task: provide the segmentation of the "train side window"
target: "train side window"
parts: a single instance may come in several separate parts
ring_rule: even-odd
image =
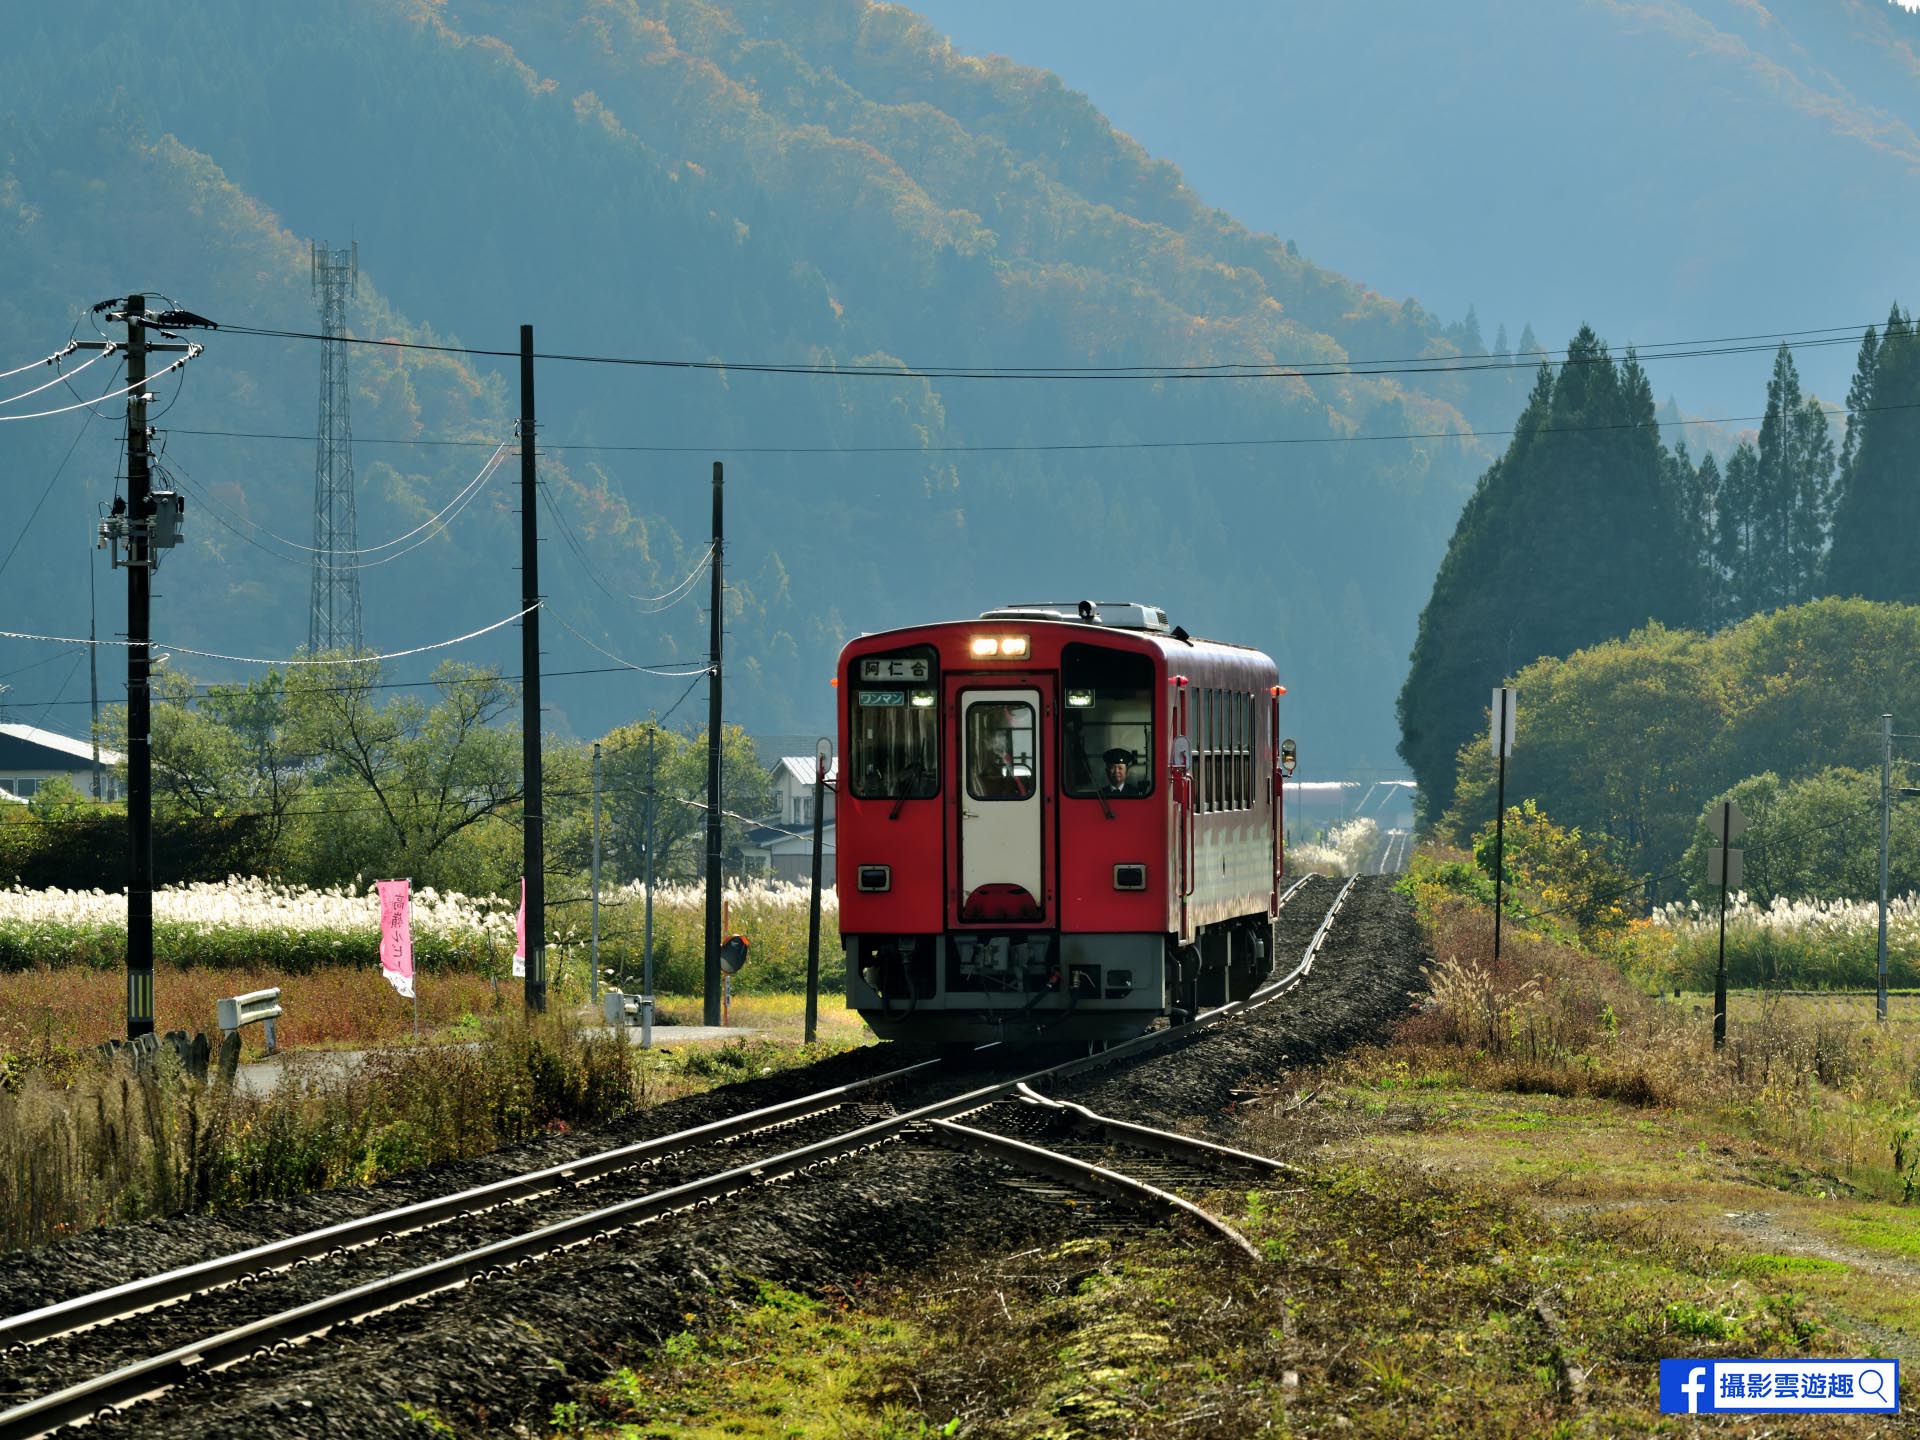
[[[1195,693],[1199,703],[1197,728],[1198,736],[1199,812],[1208,813],[1212,811],[1214,802],[1213,747],[1211,726],[1213,718],[1212,693],[1208,687],[1199,687]]]
[[[1129,800],[1149,796],[1156,788],[1155,714],[1159,699],[1151,656],[1084,643],[1072,643],[1063,648],[1061,665],[1062,707],[1060,774],[1063,793],[1073,797]],[[1111,782],[1111,768],[1117,751],[1122,753],[1127,767],[1125,785],[1116,789]],[[1189,737],[1197,745],[1197,731]]]
[[[1253,694],[1242,694],[1241,705],[1243,726],[1242,737],[1242,807],[1248,809],[1254,808],[1254,777],[1256,737],[1255,721],[1256,703]]]
[[[1257,695],[1249,694],[1245,699],[1247,732],[1245,767],[1246,804],[1250,810],[1257,804],[1257,756],[1260,732]]]
[[[1226,722],[1225,691],[1216,688],[1210,693],[1211,737],[1211,770],[1212,809],[1218,812],[1228,808],[1229,799],[1225,782],[1226,760]]]
[[[925,799],[937,795],[940,787],[938,677],[935,652],[928,646],[893,655],[860,657],[849,665],[851,755],[845,768],[852,795],[865,799]]]

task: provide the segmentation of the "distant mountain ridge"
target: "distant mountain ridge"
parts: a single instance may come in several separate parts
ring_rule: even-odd
[[[214,0],[165,17],[88,2],[37,11],[0,67],[0,225],[10,251],[0,321],[10,354],[64,337],[85,304],[134,284],[154,284],[216,320],[311,330],[306,237],[362,242],[356,333],[510,348],[513,324],[532,320],[542,350],[891,367],[1376,360],[1451,353],[1456,345],[1415,303],[1390,301],[1215,212],[1051,76],[962,55],[906,11],[847,0],[805,6],[570,0],[444,5],[422,0],[331,0],[289,13]],[[1365,441],[1367,435],[1455,435],[1511,417],[1527,372],[1397,379],[1028,382],[697,374],[545,362],[540,371],[550,669],[694,661],[705,654],[704,585],[662,615],[644,601],[679,582],[704,549],[708,456],[726,460],[729,498],[729,715],[758,730],[825,727],[829,657],[852,632],[990,607],[1016,594],[1135,596],[1165,605],[1190,629],[1266,646],[1280,656],[1309,767],[1394,766],[1392,705],[1428,576],[1486,449],[1471,439]],[[311,345],[217,333],[165,416],[167,463],[191,493],[190,541],[162,569],[154,631],[165,640],[226,653],[285,654],[304,639],[313,453],[298,442],[188,432],[311,433],[319,355]],[[352,354],[363,546],[421,523],[475,472],[517,413],[511,363],[359,347]],[[370,646],[401,649],[516,610],[514,484],[509,466],[441,541],[363,576]],[[78,457],[35,523],[37,545],[0,579],[12,628],[71,635],[86,594],[77,551],[111,485],[112,423],[62,420],[0,432],[0,461],[15,493],[37,493],[73,443]],[[552,684],[553,723],[582,734],[675,702],[688,682],[602,674]],[[105,114],[74,110],[73,75],[121,77]],[[518,666],[510,630],[464,653]]]

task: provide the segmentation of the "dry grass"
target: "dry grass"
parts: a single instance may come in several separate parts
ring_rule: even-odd
[[[1609,960],[1507,927],[1499,965],[1492,963],[1491,914],[1455,896],[1429,901],[1423,919],[1432,954],[1430,1003],[1398,1034],[1399,1058],[1412,1072],[1452,1070],[1473,1086],[1492,1090],[1592,1097],[1713,1114],[1748,1136],[1788,1150],[1803,1164],[1837,1172],[1866,1193],[1907,1201],[1920,1189],[1920,1025],[1878,1026],[1858,1007],[1845,1011],[1798,996],[1751,996],[1732,1006],[1725,1050],[1712,1047],[1710,1000],[1667,1001],[1646,996],[1625,981]]]
[[[369,1047],[404,1043],[413,1037],[413,1003],[399,995],[377,970],[340,967],[293,975],[267,967],[244,970],[157,969],[154,990],[156,1029],[205,1032],[217,1040],[216,1000],[255,989],[281,988],[284,1016],[276,1023],[283,1050],[327,1046]],[[124,972],[41,967],[0,976],[0,1079],[7,1073],[6,1056],[44,1066],[126,1033]],[[471,1038],[472,1017],[491,1019],[522,1008],[518,982],[496,984],[473,974],[449,973],[417,977],[420,1023],[427,1035],[457,1028],[459,1038]],[[260,1026],[244,1029],[247,1056],[256,1056],[265,1042]]]
[[[622,1040],[593,1035],[555,1017],[528,1024],[516,1018],[487,1026],[472,1045],[410,1048],[378,1053],[350,1072],[328,1072],[306,1083],[284,1083],[266,1097],[190,1081],[166,1055],[153,1074],[134,1075],[124,1063],[79,1062],[63,1082],[31,1070],[0,1092],[0,1246],[23,1247],[103,1223],[283,1197],[342,1184],[367,1182],[439,1160],[476,1155],[524,1140],[547,1128],[598,1123],[688,1085],[660,1082]]]

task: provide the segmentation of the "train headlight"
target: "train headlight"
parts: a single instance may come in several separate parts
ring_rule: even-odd
[[[989,636],[982,635],[973,637],[970,641],[970,653],[975,658],[1025,659],[1030,655],[1030,637],[1025,635],[1001,636]]]
[[[1068,690],[1066,697],[1066,705],[1070,708],[1090,708],[1094,702],[1094,693],[1089,690]]]
[[[932,690],[915,690],[910,693],[910,703],[915,708],[932,708],[935,704],[935,696]]]

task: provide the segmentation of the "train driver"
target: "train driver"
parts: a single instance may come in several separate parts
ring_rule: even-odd
[[[1117,797],[1136,798],[1142,793],[1140,786],[1129,782],[1129,773],[1133,758],[1132,752],[1123,748],[1113,748],[1105,752],[1106,782],[1102,787],[1101,794],[1109,798]]]

